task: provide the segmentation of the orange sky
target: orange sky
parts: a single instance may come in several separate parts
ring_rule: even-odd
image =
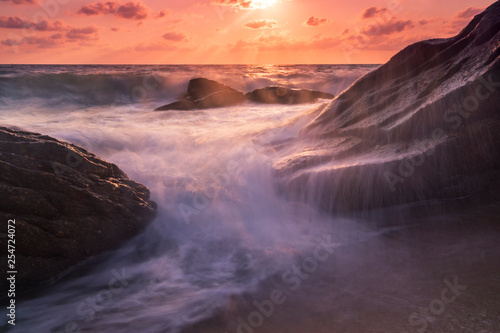
[[[493,2],[481,0],[454,0],[450,1],[428,0],[187,0],[180,1],[158,0],[143,0],[139,1],[117,0],[92,1],[84,0],[0,0],[0,63],[89,64],[279,64],[314,63],[337,64],[362,63],[384,63],[399,50],[409,44],[422,39],[454,36],[478,13]]]

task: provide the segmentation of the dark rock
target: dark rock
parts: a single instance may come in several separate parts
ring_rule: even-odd
[[[331,212],[374,209],[394,205],[437,199],[447,199],[467,196],[486,191],[498,191],[500,172],[500,66],[498,46],[500,42],[500,4],[498,0],[481,14],[477,15],[463,31],[454,38],[429,40],[413,44],[396,55],[386,64],[363,77],[329,104],[304,117],[313,117],[297,139],[304,151],[285,151],[281,162],[277,163],[276,171],[279,178],[279,188],[293,199],[305,198]]]
[[[333,99],[335,95],[318,91],[302,89],[294,89],[278,86],[269,86],[269,87],[258,89],[246,94],[246,97],[251,101],[259,103],[274,104],[295,104],[310,103],[315,101],[318,99]]]
[[[182,100],[158,108],[154,111],[179,110],[190,110],[216,108],[234,106],[242,103],[248,100],[259,103],[274,104],[293,104],[310,103],[320,99],[333,99],[334,95],[318,91],[302,89],[293,89],[284,87],[272,86],[255,90],[245,95],[242,93],[232,88],[214,81],[203,78],[190,80],[187,93]]]
[[[196,104],[189,100],[180,100],[158,108],[154,110],[157,111],[178,110],[182,111],[191,110],[193,110],[197,108]]]
[[[191,79],[188,85],[187,94],[185,98],[196,103],[196,101],[203,99],[212,94],[219,92],[225,91],[233,93],[235,95],[239,95],[243,96],[244,94],[228,86],[222,84],[215,81],[204,78]]]
[[[240,92],[228,90],[221,91],[215,92],[203,98],[196,100],[195,104],[197,108],[204,109],[225,107],[232,106],[240,104],[246,100],[244,95]]]
[[[115,165],[107,162],[79,147],[47,136],[0,127],[0,218],[1,224],[0,237],[3,249],[7,249],[7,221],[15,218],[16,269],[18,273],[16,282],[18,294],[55,278],[70,267],[87,258],[115,248],[127,240],[141,232],[152,220],[156,213],[156,204],[149,200],[149,190],[142,185],[131,180]],[[1,252],[0,263],[3,268],[7,267],[6,251]],[[4,278],[0,284],[0,289],[5,290],[6,281]]]
[[[191,110],[215,108],[233,106],[241,103],[246,100],[244,94],[232,88],[209,79],[202,78],[191,79],[188,86],[187,93],[182,100],[158,108],[154,111],[179,110]]]

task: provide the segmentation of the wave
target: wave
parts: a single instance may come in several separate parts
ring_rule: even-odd
[[[156,75],[115,75],[103,74],[79,75],[66,73],[48,74],[25,75],[14,77],[0,78],[0,97],[7,99],[15,99],[40,98],[54,101],[90,105],[124,104],[138,102],[142,100],[166,98],[174,98],[181,93],[187,82],[174,80]]]
[[[32,66],[0,66],[0,97],[1,105],[8,105],[12,102],[33,98],[39,100],[36,104],[54,106],[60,104],[75,104],[85,106],[118,105],[147,102],[156,102],[165,103],[179,99],[186,90],[189,80],[198,77],[207,77],[245,92],[271,85],[285,85],[289,87],[313,89],[337,94],[349,86],[360,76],[373,69],[373,66],[319,66],[315,65],[305,66],[275,66],[269,67],[236,65],[228,66],[42,66],[30,65]]]

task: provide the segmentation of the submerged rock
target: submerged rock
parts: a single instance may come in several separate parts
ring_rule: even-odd
[[[256,103],[275,104],[295,104],[310,103],[320,99],[333,99],[334,95],[318,91],[302,89],[295,89],[277,86],[272,86],[255,90],[244,95],[243,93],[232,88],[214,81],[203,78],[197,78],[190,81],[188,87],[187,93],[182,100],[157,108],[155,111],[180,110],[184,111],[189,110],[205,109],[227,107],[240,104],[248,100]]]
[[[329,104],[318,109],[299,136],[300,146],[290,142],[282,151],[282,160],[275,165],[281,191],[293,199],[305,200],[320,206],[329,212],[374,209],[381,207],[433,199],[462,197],[485,191],[497,191],[500,177],[500,38],[500,2],[496,2],[478,16],[456,37],[424,41],[411,45],[397,54],[386,64],[363,77]],[[304,147],[304,151],[295,151],[294,146]]]
[[[251,101],[259,103],[274,104],[295,104],[310,103],[315,101],[318,99],[333,99],[335,95],[314,90],[298,89],[293,89],[280,86],[269,86],[269,87],[258,89],[246,94],[246,97]]]
[[[19,293],[25,292],[30,288],[53,279],[70,267],[87,258],[115,248],[125,241],[138,234],[152,221],[156,213],[156,204],[149,200],[150,196],[149,190],[142,185],[129,179],[126,174],[115,165],[107,162],[79,147],[47,136],[0,127],[0,217],[2,227],[0,234],[5,250],[8,237],[7,220],[15,220],[15,251],[16,259],[15,268],[17,272],[16,285]],[[0,259],[1,266],[7,267],[6,251],[2,251]],[[6,279],[0,282],[1,289],[5,291]]]

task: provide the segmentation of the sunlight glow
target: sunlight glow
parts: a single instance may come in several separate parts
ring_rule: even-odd
[[[251,7],[257,9],[263,9],[271,7],[275,5],[278,1],[279,0],[253,0],[251,3]]]

